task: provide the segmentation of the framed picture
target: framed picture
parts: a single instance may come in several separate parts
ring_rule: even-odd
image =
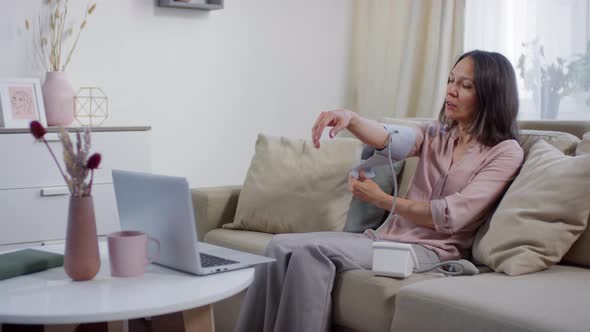
[[[17,78],[13,79],[0,79],[0,128],[28,128],[31,121],[36,120],[40,122],[43,126],[47,126],[40,81],[39,79],[31,78]]]

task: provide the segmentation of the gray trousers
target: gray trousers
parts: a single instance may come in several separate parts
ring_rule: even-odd
[[[254,280],[250,286],[241,307],[240,315],[236,327],[235,332],[256,332],[260,331],[301,332],[329,331],[331,327],[331,294],[336,274],[353,269],[372,269],[372,244],[373,240],[363,234],[340,232],[316,232],[314,233],[286,234],[275,235],[267,247],[265,255],[276,259],[276,262],[261,265],[256,268]],[[439,262],[438,257],[435,253],[419,245],[414,245],[420,266],[428,266]]]

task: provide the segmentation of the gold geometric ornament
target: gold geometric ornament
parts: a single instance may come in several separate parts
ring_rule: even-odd
[[[74,116],[79,123],[84,126],[100,126],[108,117],[108,99],[100,87],[81,87],[74,99]]]

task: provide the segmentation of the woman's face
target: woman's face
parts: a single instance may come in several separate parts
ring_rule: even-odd
[[[450,73],[447,86],[447,93],[445,107],[445,114],[448,119],[453,120],[465,125],[471,122],[477,111],[477,95],[474,80],[474,66],[473,61],[469,56],[459,61]]]

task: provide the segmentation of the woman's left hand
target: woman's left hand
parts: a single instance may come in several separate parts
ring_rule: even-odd
[[[359,171],[359,179],[349,176],[348,182],[349,184],[349,191],[356,197],[362,201],[370,203],[376,205],[387,196],[375,182],[367,178],[366,178],[364,170]]]

